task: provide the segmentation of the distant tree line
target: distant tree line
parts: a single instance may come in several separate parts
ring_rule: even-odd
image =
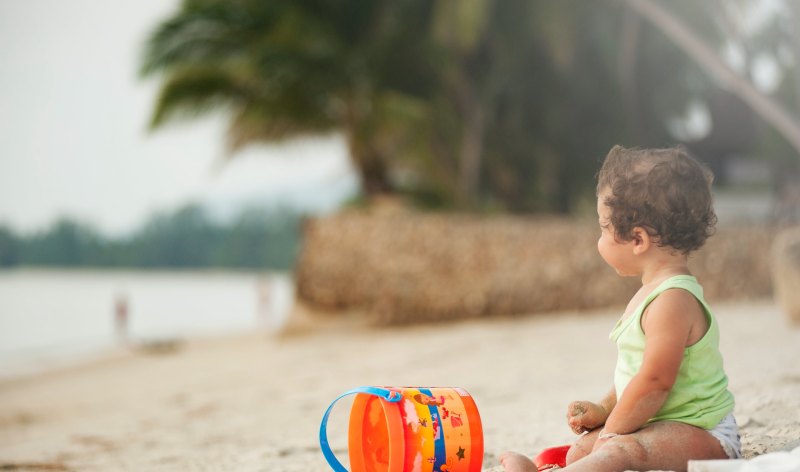
[[[299,214],[284,210],[268,211],[254,208],[243,211],[238,217],[227,223],[215,222],[201,206],[191,205],[171,213],[156,215],[131,236],[115,238],[106,237],[89,225],[70,219],[60,220],[44,231],[23,236],[6,226],[0,225],[0,267],[27,266],[95,267],[172,268],[203,268],[207,267],[282,270],[291,270],[299,248]]]

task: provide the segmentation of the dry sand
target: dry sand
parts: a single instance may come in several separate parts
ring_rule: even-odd
[[[150,471],[154,470],[287,471],[330,471],[319,451],[317,437],[320,418],[329,402],[340,393],[359,385],[461,386],[472,393],[480,409],[485,432],[486,453],[483,470],[496,470],[498,455],[507,448],[533,454],[541,448],[566,443],[574,439],[564,422],[566,404],[573,399],[599,399],[610,387],[615,351],[607,336],[619,312],[602,311],[385,329],[354,328],[340,324],[284,339],[261,334],[187,343],[173,354],[149,354],[137,351],[77,367],[0,382],[0,470]],[[742,429],[745,454],[751,456],[788,447],[800,439],[800,328],[791,329],[772,301],[718,305],[716,310],[722,332],[722,347]],[[345,455],[348,402],[343,400],[334,412],[329,434],[340,457]]]

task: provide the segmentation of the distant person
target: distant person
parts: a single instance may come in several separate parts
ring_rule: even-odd
[[[257,290],[258,294],[258,303],[257,310],[262,324],[268,325],[272,324],[273,311],[272,306],[272,280],[266,276],[258,280]]]
[[[127,296],[123,294],[121,294],[116,297],[114,310],[115,316],[115,327],[117,338],[121,343],[127,343],[128,341],[129,306]]]
[[[719,327],[703,296],[703,290],[687,266],[687,255],[701,247],[713,231],[716,220],[711,197],[711,172],[681,149],[627,149],[616,145],[608,154],[598,175],[597,202],[600,230],[598,250],[603,259],[621,276],[641,277],[642,285],[609,335],[619,349],[613,385],[607,396],[598,402],[576,401],[567,406],[567,422],[575,434],[583,434],[568,451],[564,471],[686,470],[688,460],[726,459],[742,457],[737,424],[732,414],[734,398],[730,391],[719,348]],[[537,467],[530,459],[519,454],[507,452],[499,459],[508,472],[536,471]]]

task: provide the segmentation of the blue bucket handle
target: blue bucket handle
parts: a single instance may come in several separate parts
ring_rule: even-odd
[[[350,390],[337,397],[329,406],[324,414],[321,422],[319,436],[320,446],[323,454],[328,463],[335,472],[348,472],[346,468],[338,461],[330,447],[327,436],[327,425],[329,416],[335,403],[344,397],[353,394],[364,393],[376,396],[388,402],[393,403],[399,402],[402,398],[402,394],[398,392],[383,388],[367,386],[362,386]]]

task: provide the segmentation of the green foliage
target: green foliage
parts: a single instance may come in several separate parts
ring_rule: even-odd
[[[685,112],[689,100],[707,100],[716,87],[684,52],[622,2],[574,0],[465,0],[433,3],[427,0],[186,0],[179,11],[156,27],[147,44],[141,71],[146,75],[161,74],[162,91],[153,114],[154,127],[175,116],[203,114],[221,107],[230,113],[229,142],[232,151],[249,143],[333,130],[344,133],[367,200],[374,194],[398,191],[424,207],[521,212],[571,212],[593,194],[593,175],[606,151],[615,143],[631,146],[665,146],[677,144],[666,123]],[[716,48],[732,38],[731,11],[752,4],[752,0],[678,0],[659,2]],[[766,34],[754,48],[777,54],[776,40]]]
[[[0,226],[0,267],[12,266],[18,263],[20,256],[20,243],[19,239],[10,228],[4,226]]]
[[[298,252],[299,242],[299,216],[287,211],[269,211],[253,208],[245,211],[229,224],[219,224],[211,220],[201,207],[190,205],[171,214],[156,215],[140,230],[128,238],[112,239],[102,237],[90,227],[67,219],[61,220],[45,231],[26,237],[18,236],[8,228],[0,227],[0,268],[20,265],[73,267],[80,266],[103,267],[171,268],[190,268],[213,267],[250,269],[291,270]]]
[[[198,115],[222,107],[229,112],[229,146],[232,152],[254,141],[273,140],[336,129],[345,132],[365,189],[381,193],[389,188],[385,162],[389,159],[380,150],[382,127],[381,108],[373,106],[387,93],[396,93],[406,87],[418,87],[420,75],[397,61],[399,57],[409,61],[416,59],[417,31],[408,28],[413,18],[419,18],[425,6],[417,2],[394,4],[386,1],[260,0],[216,1],[184,1],[181,11],[156,27],[146,46],[141,69],[143,75],[162,74],[162,87],[152,118],[153,127],[158,127],[173,117]]]
[[[80,223],[67,219],[60,219],[48,231],[34,235],[28,240],[22,241],[22,248],[20,262],[37,265],[75,266],[85,264],[89,265],[99,262],[103,259],[102,252],[102,243],[99,237],[88,227]]]
[[[188,206],[170,215],[158,215],[152,219],[136,237],[133,245],[135,252],[139,254],[139,263],[146,267],[162,265],[173,267],[185,267],[195,265],[204,266],[209,265],[210,250],[218,246],[222,240],[221,229],[212,223],[208,221],[203,210],[196,206]]]
[[[299,229],[297,218],[277,217],[265,213],[261,210],[252,209],[244,212],[225,232],[218,250],[214,253],[211,261],[211,265],[230,265],[246,268],[273,267],[286,269],[292,267],[297,256],[299,248],[297,242]],[[264,244],[265,239],[271,243]]]

